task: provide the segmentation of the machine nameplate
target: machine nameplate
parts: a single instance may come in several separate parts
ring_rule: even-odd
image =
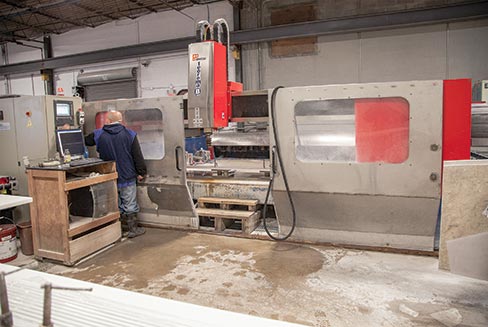
[[[209,126],[213,126],[213,71],[210,64],[213,63],[213,42],[203,42],[201,43],[191,44],[189,47],[190,56],[189,61],[188,101],[188,108],[189,128],[195,128]]]

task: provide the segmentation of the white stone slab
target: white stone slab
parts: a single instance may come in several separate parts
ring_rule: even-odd
[[[53,290],[52,297],[52,321],[55,327],[85,327],[89,326],[120,327],[128,326],[155,327],[227,327],[231,326],[274,327],[298,327],[302,325],[267,319],[190,304],[110,287],[45,273],[25,269],[6,276],[6,280],[10,305],[13,316],[14,326],[18,327],[29,326],[38,326],[42,323],[43,300],[43,290],[40,286],[48,282],[55,286],[85,288],[93,288],[92,292]],[[0,271],[7,272],[19,269],[8,265],[0,264]]]
[[[488,280],[488,262],[487,258],[488,248],[488,232],[487,232],[447,241],[448,254],[451,272],[465,276],[479,279]]]
[[[0,195],[0,210],[12,208],[21,205],[27,204],[32,202],[32,198],[30,197],[21,196],[9,195]]]

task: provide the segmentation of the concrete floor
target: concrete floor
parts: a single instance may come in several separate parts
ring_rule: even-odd
[[[124,241],[73,268],[66,267],[45,262],[33,264],[35,269],[97,283],[191,303],[243,313],[314,326],[488,326],[488,282],[458,276],[437,269],[437,258],[341,249],[320,246],[302,245],[253,240],[167,230],[149,229],[145,235],[135,239]]]

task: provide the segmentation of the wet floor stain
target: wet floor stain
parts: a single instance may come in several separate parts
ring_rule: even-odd
[[[255,270],[264,274],[266,278],[277,284],[289,283],[289,279],[303,278],[322,269],[324,262],[324,257],[320,252],[310,247],[292,244],[280,243],[275,243],[267,250],[256,253],[252,258],[257,262],[253,265]]]
[[[112,248],[88,261],[77,266],[77,269],[72,272],[63,273],[65,276],[110,286],[128,289],[140,289],[147,286],[147,281],[168,273],[174,268],[179,258],[185,253],[194,251],[191,245],[186,246],[181,240],[187,237],[188,233],[182,232],[166,234],[162,234],[155,230],[150,230],[142,237],[136,238],[132,240],[127,240],[118,243]],[[97,276],[92,273],[96,270]]]
[[[488,326],[488,283],[483,284],[456,277],[449,277],[435,269],[435,259],[357,251],[325,247],[214,236],[186,232],[149,229],[144,236],[118,243],[112,248],[73,268],[52,266],[45,271],[79,279],[181,301],[312,326],[418,326],[440,326],[441,322],[463,318],[463,326]],[[419,317],[412,317],[400,310],[401,304],[419,313]]]

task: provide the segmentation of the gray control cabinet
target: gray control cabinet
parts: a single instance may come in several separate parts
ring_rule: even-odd
[[[49,96],[17,96],[13,95],[0,98],[0,175],[7,176],[13,176],[17,178],[17,195],[28,195],[27,181],[23,157],[28,157],[31,164],[36,164],[42,161],[55,156],[56,148],[55,132],[59,123],[68,124],[72,128],[78,127],[76,120],[76,113],[81,107],[81,98],[75,97]],[[62,103],[64,108],[69,109],[62,113],[57,113],[55,103]],[[21,217],[28,216],[28,208],[22,208]]]

